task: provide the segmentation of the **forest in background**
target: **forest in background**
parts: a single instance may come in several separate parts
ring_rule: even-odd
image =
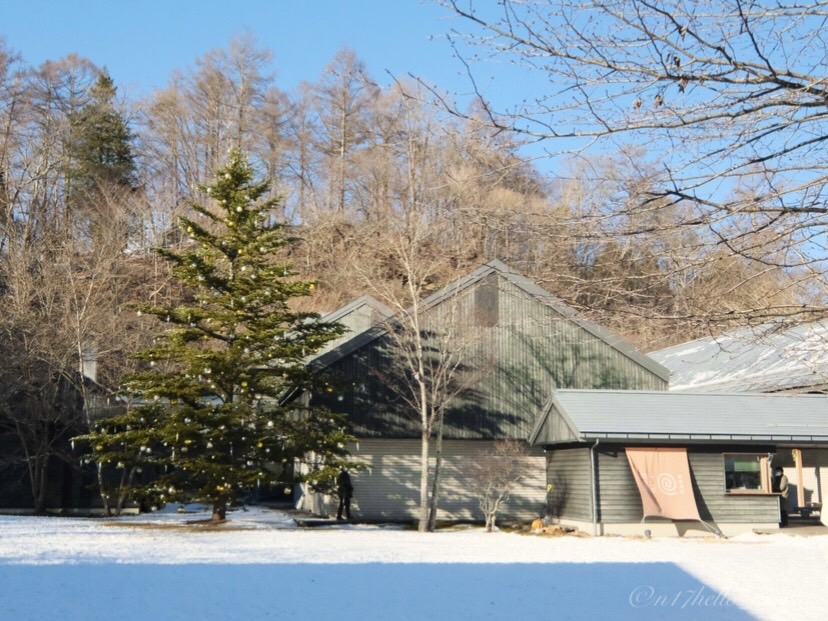
[[[153,336],[126,309],[129,303],[174,299],[178,294],[152,248],[182,244],[175,222],[193,203],[208,204],[200,184],[208,182],[233,148],[240,149],[283,200],[274,218],[292,223],[297,240],[289,257],[302,276],[317,279],[317,288],[302,310],[328,312],[366,292],[382,299],[405,289],[416,276],[419,292],[430,292],[492,258],[499,258],[575,308],[648,351],[741,325],[764,322],[777,317],[818,318],[823,290],[811,272],[752,258],[707,226],[688,226],[686,206],[676,201],[645,202],[660,156],[634,144],[603,155],[571,157],[565,169],[552,174],[524,156],[516,135],[490,127],[483,102],[474,103],[461,115],[453,114],[416,80],[380,86],[352,50],[340,50],[320,77],[288,93],[280,89],[270,53],[249,36],[241,36],[174,73],[166,86],[135,102],[120,97],[105,68],[73,54],[32,68],[14,51],[0,46],[0,346],[8,356],[25,351],[27,374],[35,378],[43,368],[72,369],[94,349],[100,381],[116,387],[130,351]],[[789,251],[772,227],[758,226],[736,240],[746,248],[761,246],[765,256]]]
[[[85,467],[72,438],[93,428],[111,396],[126,392],[122,379],[147,368],[133,354],[159,345],[175,326],[142,318],[139,308],[193,308],[200,303],[175,275],[165,257],[197,251],[196,241],[179,227],[181,217],[209,237],[236,224],[207,189],[233,152],[250,162],[255,177],[272,182],[260,199],[270,206],[268,224],[287,223],[291,238],[270,261],[285,266],[282,276],[313,284],[290,301],[294,313],[330,312],[363,294],[373,295],[409,321],[416,352],[422,352],[418,300],[491,259],[500,259],[582,313],[648,351],[742,326],[823,319],[825,306],[822,204],[778,205],[790,193],[769,174],[789,170],[730,169],[736,182],[705,202],[677,185],[664,191],[665,169],[673,156],[655,136],[674,140],[662,89],[647,109],[637,97],[615,122],[594,130],[596,139],[634,125],[628,144],[614,139],[593,150],[570,151],[557,171],[526,145],[582,131],[567,125],[546,125],[546,136],[527,134],[521,116],[498,116],[482,97],[459,109],[449,95],[420,79],[398,79],[383,87],[351,49],[340,50],[318,78],[289,91],[280,89],[271,53],[244,34],[171,75],[166,86],[136,100],[122,96],[104,66],[73,54],[34,67],[0,41],[0,357],[0,467],[27,477],[36,509],[45,510],[48,484],[56,467]],[[691,77],[705,83],[709,74],[678,76],[672,51],[670,68],[653,79],[687,88]],[[752,145],[751,132],[735,122],[736,137]],[[604,80],[576,69],[561,78]],[[428,378],[410,373],[423,389]],[[652,124],[653,141],[640,133]],[[519,53],[525,40],[505,48]],[[769,195],[757,179],[774,186]]]

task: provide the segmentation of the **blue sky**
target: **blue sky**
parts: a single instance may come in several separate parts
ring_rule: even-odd
[[[411,72],[446,87],[467,88],[460,80],[461,64],[452,59],[452,52],[445,40],[431,38],[450,29],[454,21],[432,2],[417,0],[79,0],[0,0],[0,36],[32,66],[74,52],[108,68],[121,91],[135,97],[166,85],[172,70],[193,68],[195,59],[211,49],[226,46],[234,35],[249,29],[261,46],[273,51],[278,86],[288,91],[302,81],[315,81],[338,49],[349,45],[366,63],[371,74],[379,83],[389,83],[389,73],[402,77]]]

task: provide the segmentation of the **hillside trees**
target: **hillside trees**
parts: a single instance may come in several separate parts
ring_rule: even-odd
[[[738,256],[749,265],[748,277],[733,285],[748,289],[753,274],[793,275],[824,296],[824,282],[821,276],[824,247],[815,241],[826,225],[824,91],[820,68],[824,62],[825,35],[821,25],[826,13],[823,2],[769,3],[723,0],[700,4],[677,0],[655,3],[644,0],[541,0],[526,2],[505,1],[494,6],[446,0],[439,2],[461,19],[461,26],[452,33],[458,50],[470,61],[487,56],[513,65],[528,83],[538,74],[544,86],[507,111],[485,102],[484,108],[489,125],[544,144],[550,154],[575,153],[590,159],[614,150],[623,156],[629,146],[646,147],[651,181],[618,214],[638,214],[612,233],[621,241],[651,230],[641,221],[662,220],[662,236],[693,230],[698,246],[686,250],[693,265],[701,254],[710,270],[722,256]],[[732,306],[724,289],[722,303],[704,318],[710,321],[762,321],[774,314],[803,320],[822,314],[823,304],[784,297],[769,305]],[[677,308],[660,314],[666,319],[692,319]]]
[[[88,61],[73,56],[32,69],[4,67],[3,109],[3,216],[0,220],[2,247],[0,254],[0,347],[4,362],[0,375],[0,427],[17,448],[3,456],[8,466],[25,466],[36,513],[46,509],[49,468],[70,459],[69,435],[83,430],[91,418],[92,391],[100,395],[91,366],[82,366],[95,356],[115,363],[106,366],[110,379],[117,376],[118,360],[113,354],[125,344],[123,318],[118,311],[127,295],[126,262],[123,252],[133,214],[131,205],[116,188],[91,182],[105,177],[106,162],[89,157],[85,162],[84,175],[77,174],[76,139],[81,133],[99,146],[116,144],[128,160],[130,145],[127,134],[112,142],[103,124],[77,121],[93,100],[94,86],[103,74]],[[73,189],[81,178],[91,183],[82,201]]]
[[[158,244],[181,242],[171,222],[191,197],[202,171],[210,171],[215,153],[239,143],[261,171],[279,171],[284,216],[299,224],[303,243],[292,250],[297,268],[318,278],[320,286],[313,297],[296,302],[310,309],[331,309],[352,298],[354,277],[341,269],[358,247],[366,262],[379,260],[385,221],[417,212],[442,228],[440,245],[452,261],[439,277],[441,283],[496,255],[542,283],[551,291],[644,346],[669,343],[678,321],[684,334],[702,334],[722,323],[767,317],[779,308],[798,309],[808,300],[807,283],[791,284],[807,276],[804,266],[787,270],[782,240],[756,245],[765,253],[766,267],[747,255],[750,240],[730,234],[744,223],[727,222],[731,245],[739,243],[738,254],[722,242],[723,231],[695,221],[684,204],[674,204],[666,197],[648,201],[659,186],[663,171],[643,147],[624,148],[613,154],[595,153],[573,158],[557,177],[544,176],[521,155],[521,136],[491,126],[491,109],[482,100],[454,117],[438,107],[425,89],[402,81],[380,88],[362,62],[351,51],[341,51],[319,79],[288,93],[278,90],[267,55],[250,38],[204,56],[193,72],[183,72],[147,102],[142,123],[142,157],[149,167],[147,192],[152,214],[150,232]],[[749,293],[756,282],[781,283],[786,294],[769,299]],[[723,252],[743,257],[734,260],[729,280],[711,277]],[[362,244],[361,240],[378,235],[376,244]],[[393,269],[385,273],[392,282],[396,276]],[[239,130],[239,122],[255,130]]]
[[[115,99],[117,90],[110,76],[104,69],[99,73],[96,82],[88,88],[89,101],[79,111],[70,113],[67,175],[71,178],[67,198],[78,205],[95,200],[97,194],[116,188],[129,189],[135,185],[135,164],[132,145],[133,136],[123,116],[117,108]]]
[[[292,242],[288,225],[274,220],[278,200],[269,197],[269,183],[255,181],[253,169],[236,150],[232,152],[227,165],[218,171],[214,182],[204,189],[207,205],[193,203],[194,216],[181,218],[181,225],[189,241],[180,251],[161,249],[160,254],[173,265],[173,275],[185,288],[185,297],[177,304],[144,304],[140,310],[158,318],[164,328],[152,346],[136,355],[144,367],[128,378],[125,389],[141,398],[140,405],[122,415],[101,420],[87,439],[95,460],[119,473],[139,462],[162,469],[158,478],[139,487],[139,492],[166,500],[199,500],[211,504],[214,520],[224,520],[226,507],[255,485],[310,479],[323,481],[335,476],[345,457],[344,445],[349,439],[341,420],[329,412],[296,409],[276,405],[283,392],[292,387],[310,388],[321,380],[308,375],[303,360],[342,332],[339,326],[321,322],[317,314],[292,311],[291,301],[310,294],[316,283],[298,278],[283,254]],[[303,475],[293,466],[312,459]]]
[[[146,169],[145,190],[152,210],[146,245],[150,247],[180,241],[175,221],[196,197],[196,189],[202,180],[212,177],[231,149],[240,149],[253,159],[263,161],[268,172],[278,165],[284,147],[279,126],[283,96],[274,86],[270,66],[271,54],[257,45],[251,36],[243,35],[233,39],[227,49],[214,49],[197,59],[195,68],[174,73],[168,85],[152,94],[142,105],[139,127],[141,134],[140,156]]]

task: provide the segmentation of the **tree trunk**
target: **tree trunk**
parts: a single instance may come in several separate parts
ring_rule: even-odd
[[[339,153],[338,170],[338,178],[337,197],[338,203],[337,208],[339,212],[344,214],[345,200],[345,170],[347,131],[347,111],[343,109],[341,117]]]
[[[100,497],[102,501],[104,514],[107,517],[111,517],[112,513],[111,506],[109,502],[109,497],[105,488],[102,470],[102,464],[98,462],[96,469],[96,474]]]
[[[436,527],[436,520],[439,498],[440,482],[442,459],[443,423],[444,418],[442,409],[438,419],[437,429],[435,451],[435,467],[432,485],[432,490],[429,505],[428,531],[433,532]]]
[[[40,456],[37,461],[33,492],[34,492],[34,515],[46,515],[46,504],[48,481],[48,470],[49,458]]]
[[[105,488],[102,470],[102,465],[98,464],[96,475],[99,488],[99,494],[101,498],[103,506],[104,516],[109,517],[113,516],[108,494]]]
[[[104,516],[109,517],[113,516],[108,496],[105,489],[102,467],[102,464],[96,463],[96,476],[99,494],[102,502]],[[89,406],[89,397],[85,382],[82,377],[79,385],[79,389],[83,403],[83,412],[86,425],[86,431],[91,432],[93,428],[91,412]],[[79,360],[84,361],[83,339],[79,337],[76,338],[77,349],[77,353]]]
[[[420,488],[420,508],[418,524],[418,532],[427,532],[429,512],[428,493],[429,461],[429,448],[430,434],[428,428],[423,428],[421,438],[421,465]]]
[[[116,517],[122,515],[123,508],[127,500],[134,476],[138,466],[134,466],[130,468],[129,474],[125,468],[122,474],[121,481],[116,502],[115,513]]]

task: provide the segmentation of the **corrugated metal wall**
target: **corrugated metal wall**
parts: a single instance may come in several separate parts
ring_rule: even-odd
[[[358,446],[351,447],[353,457],[361,460],[368,466],[366,471],[352,473],[354,492],[352,512],[355,519],[373,521],[411,521],[417,519],[419,500],[420,442],[416,440],[393,440],[372,439],[359,441]],[[473,459],[474,455],[491,447],[492,441],[445,441],[443,445],[443,471],[438,520],[483,521],[477,498],[468,489],[468,476],[463,466],[464,460]],[[545,458],[538,448],[531,453],[533,476],[518,487],[499,513],[499,519],[529,521],[541,514],[545,504]]]
[[[547,479],[549,487],[547,498],[549,516],[556,518],[565,518],[582,521],[592,521],[591,503],[590,458],[590,451],[587,446],[550,451],[547,455]]]

